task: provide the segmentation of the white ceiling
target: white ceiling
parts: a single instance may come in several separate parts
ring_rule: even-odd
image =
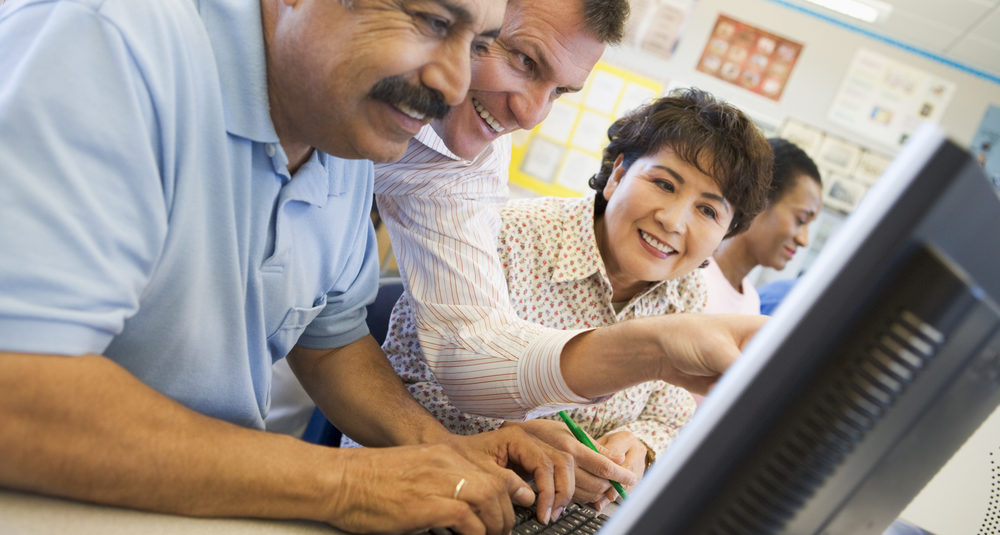
[[[866,23],[840,15],[803,0],[776,0],[780,4],[788,4],[841,21],[855,27],[866,30],[902,45],[914,48],[987,75],[995,81],[1000,80],[1000,0],[881,0],[894,6],[887,19],[871,24]]]

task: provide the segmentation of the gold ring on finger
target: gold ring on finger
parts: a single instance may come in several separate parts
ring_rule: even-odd
[[[453,499],[457,500],[460,493],[464,486],[466,482],[466,478],[462,478],[457,484],[454,491],[453,495]]]

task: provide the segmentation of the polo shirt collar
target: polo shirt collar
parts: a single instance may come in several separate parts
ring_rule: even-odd
[[[269,153],[276,173],[287,175],[287,157],[284,153],[270,115],[262,15],[260,1],[232,0],[201,0],[199,10],[212,43],[221,87],[227,133],[259,143],[273,145],[274,154]],[[319,207],[324,207],[328,195],[342,195],[349,186],[348,181],[356,180],[357,166],[345,165],[336,167],[344,172],[328,172],[327,168],[335,158],[315,149],[308,160],[299,168],[294,179],[287,183],[286,199],[303,201]]]
[[[199,10],[212,43],[222,92],[224,113],[228,133],[263,143],[278,143],[278,137],[270,116],[266,72],[266,65],[260,1],[232,0],[202,0],[199,4]]]

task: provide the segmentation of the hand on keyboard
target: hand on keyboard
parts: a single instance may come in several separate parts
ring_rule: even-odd
[[[523,422],[505,422],[504,427],[518,427],[556,448],[572,455],[576,464],[573,500],[579,503],[592,503],[602,498],[608,491],[615,492],[609,481],[618,481],[627,488],[632,487],[638,482],[641,472],[637,475],[619,464],[626,461],[625,453],[616,454],[603,447],[600,440],[595,441],[601,453],[594,452],[577,440],[562,422],[545,419],[537,419]]]

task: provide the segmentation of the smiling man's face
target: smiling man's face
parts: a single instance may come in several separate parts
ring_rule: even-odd
[[[489,47],[473,47],[472,80],[468,96],[443,119],[432,122],[435,130],[452,152],[464,159],[471,160],[496,138],[518,129],[531,129],[544,119],[556,98],[565,93],[581,90],[590,72],[605,50],[605,45],[585,26],[581,2],[573,2],[575,9],[571,9],[565,0],[510,0],[499,36]]]
[[[272,118],[282,142],[308,145],[339,157],[387,161],[398,159],[404,153],[410,138],[449,106],[463,103],[471,76],[470,50],[489,47],[498,31],[506,5],[505,0],[353,0],[350,7],[337,0],[267,0],[273,2],[265,12],[267,31],[268,83]]]

